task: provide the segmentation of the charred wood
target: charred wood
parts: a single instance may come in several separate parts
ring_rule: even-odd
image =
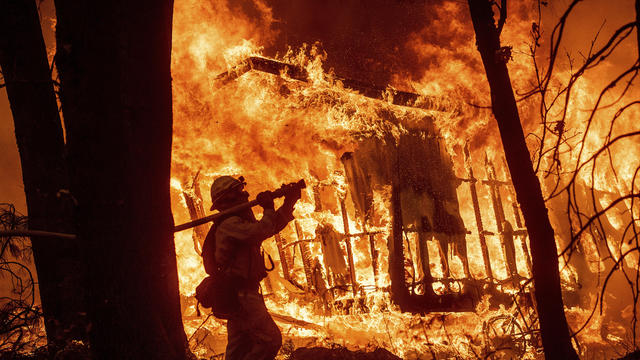
[[[307,287],[309,291],[313,292],[315,291],[313,277],[312,261],[311,254],[308,247],[308,243],[305,241],[300,241],[303,240],[303,235],[299,224],[297,220],[294,220],[294,224],[295,230],[298,240],[298,244],[301,255],[301,258],[306,279],[307,283]]]
[[[515,253],[515,248],[513,236],[513,228],[510,223],[506,220],[500,190],[500,185],[505,182],[499,180],[496,178],[495,169],[493,165],[485,154],[485,167],[487,171],[488,181],[482,182],[489,186],[490,190],[492,207],[493,209],[500,241],[504,258],[507,273],[511,278],[515,278],[517,274],[517,267]]]
[[[288,254],[284,248],[284,241],[279,233],[275,235],[275,240],[279,255],[284,279],[289,281],[291,277],[289,265],[291,261]]]
[[[517,279],[518,277],[515,246],[514,241],[515,234],[513,227],[509,221],[505,220],[502,227],[503,229],[500,238],[503,245],[503,250],[505,258],[505,262],[507,267],[508,273],[512,279]]]
[[[340,157],[345,171],[345,175],[349,186],[351,198],[356,208],[356,216],[358,216],[363,224],[368,223],[371,215],[371,211],[373,204],[373,193],[369,176],[365,172],[363,168],[358,162],[356,158],[352,152],[346,152]]]
[[[322,211],[323,208],[320,195],[320,187],[317,183],[316,185],[314,185],[312,189],[314,202],[315,207],[314,210],[316,212]]]
[[[356,296],[358,289],[358,285],[356,279],[353,253],[352,246],[352,241],[350,231],[348,215],[346,209],[345,202],[345,198],[339,195],[340,201],[340,206],[343,222],[345,238],[347,252],[347,256],[349,268],[349,272],[351,283],[353,295]]]
[[[346,88],[355,91],[366,97],[374,99],[387,101],[395,105],[445,112],[460,113],[462,105],[453,102],[447,99],[431,96],[396,90],[389,87],[380,87],[357,80],[337,77],[330,80],[341,83]],[[279,76],[283,75],[292,79],[304,82],[308,82],[308,74],[306,70],[298,66],[267,58],[252,56],[231,70],[219,74],[216,79],[221,86],[223,86],[252,70],[264,72]]]
[[[374,278],[374,284],[377,289],[378,286],[378,251],[375,244],[375,235],[373,234],[368,234],[369,245],[370,251],[372,270]]]
[[[477,231],[482,253],[485,272],[490,282],[493,281],[493,272],[491,266],[491,261],[489,255],[488,248],[485,236],[485,231],[483,226],[483,222],[480,209],[476,186],[477,180],[474,176],[469,153],[468,146],[465,144],[464,150],[465,162],[465,166],[469,180],[470,191],[475,218]]]
[[[512,181],[509,175],[508,168],[506,162],[507,161],[503,159],[504,170],[506,179],[508,183],[511,183],[507,187],[510,196],[512,200],[511,205],[515,220],[517,229],[522,229],[522,234],[514,233],[518,238],[524,255],[528,273],[532,275],[532,263],[530,254],[530,250],[526,240],[528,236],[520,215],[520,208],[516,200],[517,198],[512,185]]]
[[[434,279],[431,273],[430,268],[430,261],[428,249],[428,241],[433,238],[433,234],[425,229],[420,230],[422,231],[417,231],[417,240],[418,244],[417,249],[418,253],[417,256],[419,260],[419,267],[420,265],[422,279],[421,280],[423,288],[422,292],[426,295],[435,296],[433,289],[433,285]]]
[[[182,194],[186,204],[191,220],[199,219],[206,216],[203,204],[203,200],[198,181],[198,175],[196,175],[193,180],[191,189],[183,191]],[[195,227],[193,232],[194,248],[197,254],[201,254],[203,244],[208,231],[207,225],[203,224]]]

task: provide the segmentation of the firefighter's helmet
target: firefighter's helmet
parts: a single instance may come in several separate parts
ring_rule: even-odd
[[[233,190],[239,189],[241,190],[246,184],[242,175],[237,179],[231,176],[220,176],[214,180],[211,186],[211,195],[212,205],[211,210],[215,209],[217,205],[217,201],[222,198]]]

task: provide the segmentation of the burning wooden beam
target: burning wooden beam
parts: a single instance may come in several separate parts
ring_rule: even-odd
[[[370,175],[367,174],[353,152],[345,152],[340,158],[345,172],[345,176],[349,189],[350,196],[355,206],[356,217],[359,217],[362,224],[367,224],[370,219],[373,206],[373,191],[371,185]]]
[[[433,227],[426,216],[422,216],[422,220],[421,229],[416,229],[418,240],[417,238],[418,246],[418,254],[419,264],[422,271],[422,275],[423,293],[428,296],[434,296],[436,295],[433,289],[433,285],[434,279],[430,270],[430,260],[428,248],[428,241],[433,239]]]
[[[361,234],[345,234],[345,236],[356,237],[367,236],[369,241],[370,256],[374,278],[374,284],[377,288],[378,278],[378,270],[377,251],[375,243],[375,234],[367,231],[367,226],[371,220],[373,204],[373,191],[370,176],[361,165],[353,152],[345,152],[340,159],[343,165],[347,182],[349,186],[349,190],[351,197],[356,209],[356,215],[359,219],[365,231]]]
[[[491,261],[489,255],[488,248],[485,236],[485,231],[483,227],[483,222],[481,214],[476,186],[477,180],[474,176],[473,170],[471,165],[471,161],[467,144],[464,149],[464,159],[470,190],[475,217],[477,230],[482,252],[485,272],[489,280],[493,282],[493,273],[491,267]]]
[[[339,196],[340,200],[340,205],[341,211],[344,227],[345,240],[346,244],[349,269],[350,278],[352,286],[353,295],[356,296],[357,294],[358,286],[355,273],[354,261],[352,247],[352,239],[351,241],[349,222],[345,204],[345,199],[343,196]]]
[[[315,208],[314,211],[317,212],[322,211],[323,208],[321,200],[320,191],[320,186],[319,184],[315,184],[312,188],[314,203]]]
[[[312,323],[285,315],[272,312],[268,312],[274,320],[284,323],[292,325],[303,328],[315,330],[320,330],[324,328],[317,324]]]
[[[310,291],[315,291],[314,287],[311,255],[309,250],[307,241],[304,241],[301,229],[298,221],[294,219],[294,225],[297,238],[297,241],[301,255],[301,258],[307,283],[307,286]]]
[[[503,162],[505,177],[508,183],[507,187],[510,196],[512,200],[511,204],[517,228],[514,233],[520,241],[523,252],[525,257],[528,273],[532,275],[532,262],[528,245],[527,247],[526,238],[528,237],[528,233],[523,224],[520,214],[520,209],[515,192],[511,184],[512,182],[505,159],[503,158]]]
[[[462,113],[462,104],[453,101],[445,98],[396,90],[388,86],[382,87],[352,79],[338,77],[334,77],[329,81],[340,82],[344,88],[357,92],[361,95],[370,98],[389,102],[394,105],[418,108],[425,110],[444,112],[450,112],[457,114]],[[309,76],[305,69],[295,65],[263,57],[251,56],[232,69],[217,75],[215,80],[221,87],[236,79],[248,72],[254,70],[277,75],[284,75],[292,79],[304,82],[309,82]]]
[[[513,242],[513,229],[510,223],[508,223],[505,217],[500,192],[500,186],[505,184],[506,182],[497,180],[495,173],[495,168],[486,155],[485,156],[485,165],[487,170],[488,180],[484,180],[482,183],[490,187],[491,200],[496,220],[497,229],[499,234],[507,271],[510,277],[513,278],[517,276],[517,266],[516,261],[515,246]]]
[[[289,268],[289,257],[285,250],[284,245],[284,241],[278,232],[275,236],[275,240],[279,255],[284,279],[288,281],[291,279],[291,276]]]
[[[181,191],[186,204],[191,220],[196,220],[206,216],[203,204],[203,199],[198,180],[199,172],[193,177],[190,189]],[[208,226],[204,224],[194,227],[193,233],[194,249],[199,256],[201,253],[203,243],[208,231]]]
[[[376,290],[378,286],[378,263],[377,259],[378,255],[378,252],[375,245],[375,236],[373,233],[369,233],[368,236],[370,251],[372,268],[374,279],[374,283]],[[365,230],[366,232],[366,227]]]

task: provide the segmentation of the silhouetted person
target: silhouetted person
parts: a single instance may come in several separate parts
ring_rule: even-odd
[[[215,265],[237,281],[237,295],[240,309],[229,318],[227,324],[228,340],[225,359],[230,360],[249,359],[253,360],[274,359],[282,344],[281,333],[273,320],[268,313],[260,289],[260,281],[267,276],[263,256],[260,249],[262,242],[282,230],[293,217],[294,204],[301,196],[300,188],[286,190],[283,204],[278,210],[274,210],[273,198],[269,191],[261,192],[256,198],[264,210],[262,218],[257,221],[251,208],[228,216],[216,222],[209,232],[203,246],[203,253],[214,247],[206,244],[215,243]],[[211,187],[212,209],[223,211],[248,201],[249,195],[244,189],[244,178],[237,179],[230,176],[222,176],[215,179]],[[211,265],[205,263],[205,270],[211,274]]]

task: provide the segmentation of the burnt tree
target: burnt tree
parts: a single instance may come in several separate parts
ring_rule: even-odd
[[[29,228],[54,232],[71,233],[75,231],[72,221],[73,204],[66,195],[69,184],[64,155],[64,144],[62,127],[59,114],[35,0],[1,0],[0,5],[0,62],[15,126],[15,133],[21,161],[23,179],[29,218]],[[77,240],[32,237],[32,247],[47,335],[50,345],[59,346],[72,339],[83,340],[87,337],[83,315],[86,311],[82,287],[84,273]]]
[[[57,24],[56,32],[57,48],[56,62],[61,80],[61,103],[67,131],[71,191],[78,203],[77,232],[81,240],[88,268],[88,313],[92,323],[89,335],[93,356],[98,359],[183,359],[191,357],[181,319],[176,259],[169,191],[172,127],[172,99],[170,66],[173,1],[94,1],[56,0]]]
[[[480,53],[490,87],[492,110],[498,124],[507,162],[530,238],[533,276],[536,304],[539,317],[543,347],[547,359],[579,359],[572,346],[570,335],[564,312],[558,267],[558,255],[553,230],[551,226],[538,179],[535,173],[526,144],[513,91],[506,64],[509,57],[506,49],[500,46],[500,31],[506,19],[506,1],[501,1],[500,19],[496,27],[492,6],[493,2],[488,0],[469,0],[468,3],[476,37],[477,46]]]

